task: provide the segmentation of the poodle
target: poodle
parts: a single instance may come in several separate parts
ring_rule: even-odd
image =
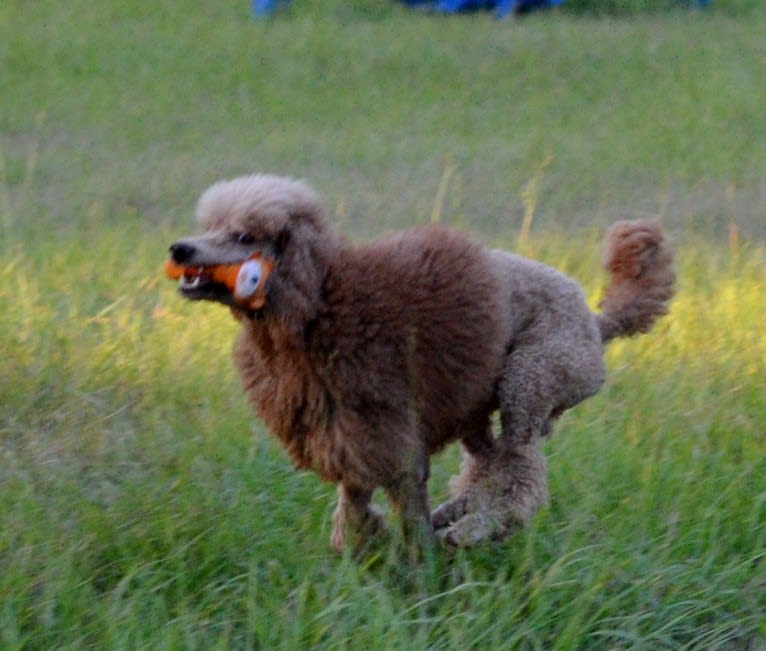
[[[242,326],[233,350],[245,394],[270,431],[280,440],[297,469],[309,469],[337,485],[338,501],[332,519],[331,545],[337,550],[362,544],[385,529],[382,515],[371,502],[374,490],[382,487],[399,519],[404,538],[418,548],[437,538],[453,546],[472,546],[482,541],[503,539],[524,525],[547,500],[546,463],[539,446],[561,413],[596,393],[605,381],[604,344],[615,338],[645,333],[668,308],[674,285],[673,254],[656,222],[618,222],[607,234],[604,263],[612,278],[597,314],[591,313],[579,284],[555,269],[509,252],[490,249],[458,231],[436,225],[420,226],[363,244],[350,244],[324,217],[318,196],[304,181],[260,174],[218,182],[201,194],[196,213],[205,233],[180,239],[170,246],[170,262],[186,269],[178,290],[186,299],[215,301],[227,305]],[[265,281],[265,301],[255,310],[234,301],[231,290],[204,271],[214,265],[239,263],[256,254],[273,263],[273,271]],[[431,513],[428,500],[429,457],[454,440],[462,444],[464,458],[459,475],[450,481],[451,498]],[[500,432],[493,432],[491,416],[500,412]]]

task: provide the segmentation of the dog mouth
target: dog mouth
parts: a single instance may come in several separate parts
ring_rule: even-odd
[[[225,284],[215,281],[205,267],[198,267],[196,268],[186,268],[178,280],[178,291],[180,295],[189,300],[208,300],[231,304],[233,300],[231,291]]]
[[[178,293],[186,299],[198,301],[203,300],[216,301],[233,307],[237,306],[250,310],[257,310],[263,307],[266,301],[266,282],[274,267],[274,260],[264,257],[260,252],[256,252],[240,263],[232,264],[218,264],[207,266],[185,266],[176,262],[171,258],[165,262],[165,275],[170,279],[178,281]]]

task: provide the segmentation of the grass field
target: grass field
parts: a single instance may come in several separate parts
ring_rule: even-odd
[[[161,649],[665,649],[766,650],[766,158],[765,9],[760,1],[714,0],[706,12],[673,8],[659,0],[589,3],[571,0],[558,12],[499,22],[484,14],[450,18],[420,15],[383,0],[295,0],[292,10],[260,23],[249,19],[247,2],[4,0],[0,7],[0,635],[0,650]],[[407,569],[386,552],[360,563],[330,553],[327,541],[335,491],[311,475],[296,473],[245,405],[228,354],[236,326],[223,309],[182,303],[160,273],[168,242],[194,228],[190,216],[198,192],[217,178],[257,169],[307,177],[325,195],[329,214],[356,239],[435,218],[467,229],[489,243],[533,255],[575,275],[596,304],[604,279],[599,267],[600,234],[606,224],[623,217],[660,216],[678,244],[679,292],[671,314],[648,336],[609,347],[609,382],[601,394],[566,415],[548,446],[552,501],[524,533],[509,541]],[[452,449],[434,460],[432,495],[440,500],[460,455]]]

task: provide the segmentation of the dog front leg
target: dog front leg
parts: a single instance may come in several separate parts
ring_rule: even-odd
[[[386,528],[381,513],[371,503],[373,489],[356,487],[342,482],[338,487],[338,502],[332,518],[332,531],[330,541],[332,548],[341,553],[350,541],[355,549],[361,546],[370,538],[378,534]]]
[[[422,461],[414,469],[404,472],[393,482],[386,489],[390,502],[400,521],[403,538],[408,554],[413,560],[417,560],[431,545],[433,541],[433,530],[429,508],[427,487],[428,473],[428,461]]]

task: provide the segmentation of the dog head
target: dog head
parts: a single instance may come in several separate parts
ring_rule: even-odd
[[[199,235],[181,238],[169,246],[170,264],[187,270],[180,278],[179,293],[189,300],[210,300],[237,307],[233,287],[219,280],[220,276],[205,271],[216,267],[239,265],[256,257],[267,262],[274,269],[265,281],[265,299],[261,307],[270,307],[283,313],[308,311],[308,304],[318,296],[323,275],[330,263],[332,244],[337,241],[323,217],[318,195],[304,182],[288,178],[258,174],[218,182],[202,193],[197,204],[196,215],[205,232]]]

